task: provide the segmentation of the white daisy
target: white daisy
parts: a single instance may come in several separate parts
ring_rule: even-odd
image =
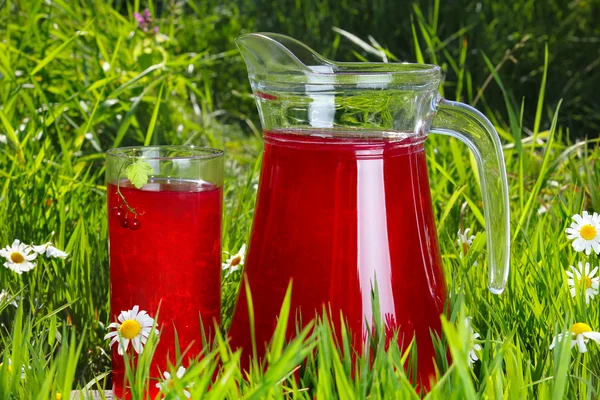
[[[19,300],[19,296],[12,296],[10,293],[3,289],[0,293],[0,303],[2,303],[10,300],[9,304],[15,307],[18,307],[17,300]]]
[[[108,329],[114,328],[115,330],[105,335],[104,339],[112,339],[110,343],[111,348],[115,343],[119,342],[118,350],[118,354],[123,355],[128,348],[130,341],[136,353],[141,354],[146,343],[152,331],[154,323],[154,319],[149,316],[146,311],[139,311],[139,306],[135,305],[131,310],[126,311],[122,311],[118,317],[118,322],[111,323],[108,327]],[[159,331],[155,328],[155,334],[158,335]]]
[[[161,392],[166,393],[168,390],[173,388],[174,384],[171,374],[168,371],[163,373],[165,379],[160,382],[156,383],[156,388],[160,388]],[[187,369],[181,366],[180,366],[176,372],[176,376],[179,380],[183,377]],[[191,397],[191,393],[187,390],[183,390],[183,393],[186,399],[189,399]],[[193,383],[186,387],[186,389],[193,385]],[[179,397],[175,396],[174,399],[179,400]]]
[[[553,349],[558,342],[562,341],[566,337],[571,337],[571,342],[570,346],[571,350],[576,344],[580,353],[585,353],[587,350],[586,343],[591,339],[600,345],[600,333],[592,331],[592,329],[589,325],[580,322],[573,325],[570,332],[565,332],[560,334],[553,338],[553,340],[549,348]]]
[[[34,268],[36,264],[32,262],[38,255],[35,253],[31,254],[32,250],[31,247],[24,244],[17,239],[15,239],[12,246],[8,246],[4,249],[0,249],[0,256],[4,257],[7,261],[3,264],[6,268],[10,269],[19,274],[26,272]]]
[[[585,299],[586,303],[596,295],[598,294],[600,279],[596,274],[598,270],[597,266],[590,272],[590,264],[586,262],[584,267],[583,262],[578,263],[579,268],[575,268],[574,266],[570,266],[573,272],[569,271],[564,271],[569,278],[567,282],[570,288],[571,297],[577,296],[576,287],[578,287],[585,290]]]
[[[48,258],[52,257],[53,258],[58,258],[65,259],[68,257],[68,253],[58,249],[54,246],[52,242],[48,242],[39,246],[32,245],[33,251],[38,254],[44,254]]]
[[[600,216],[596,213],[590,215],[587,211],[583,211],[582,215],[577,214],[572,217],[574,221],[566,231],[569,240],[573,240],[572,247],[578,252],[585,251],[586,255],[590,255],[592,249],[596,254],[600,254]]]
[[[25,379],[26,375],[26,370],[24,365],[22,363],[20,377],[21,379]],[[7,368],[9,373],[12,373],[14,368],[13,369],[12,361],[9,357],[8,361],[8,365]],[[3,363],[0,363],[0,369],[3,365]]]
[[[235,271],[239,270],[243,266],[245,262],[246,244],[243,244],[239,250],[236,254],[232,255],[225,261],[227,262],[222,263],[222,269],[227,271],[225,275],[226,277],[230,275]]]
[[[480,338],[480,334],[474,332],[471,326],[471,317],[465,318],[465,325],[468,331],[469,337],[470,335],[469,350],[468,358],[467,360],[469,367],[472,367],[475,361],[479,360],[478,356],[476,352],[481,351],[482,349],[481,345],[475,342]]]

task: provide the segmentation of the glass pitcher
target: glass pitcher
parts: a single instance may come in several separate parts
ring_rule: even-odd
[[[499,137],[491,124],[481,113],[467,105],[445,100],[439,96],[440,70],[439,66],[402,63],[352,63],[327,60],[295,39],[271,32],[240,35],[236,41],[245,61],[264,131],[264,152],[254,219],[244,277],[251,290],[256,340],[260,356],[271,338],[288,284],[292,280],[292,308],[288,335],[293,336],[298,318],[305,323],[328,306],[339,333],[340,312],[354,335],[354,344],[363,341],[373,319],[371,290],[377,285],[381,316],[388,328],[398,328],[407,345],[415,335],[418,348],[418,377],[427,381],[434,373],[434,352],[430,331],[441,332],[440,316],[444,311],[446,290],[432,207],[424,147],[429,132],[452,136],[466,143],[473,152],[477,161],[485,209],[490,290],[498,295],[504,290],[509,270],[509,212],[507,179]],[[242,284],[229,335],[233,346],[252,351],[247,298]]]

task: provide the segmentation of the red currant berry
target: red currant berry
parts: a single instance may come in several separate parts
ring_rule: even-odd
[[[126,228],[130,227],[129,226],[128,223],[128,219],[123,215],[119,220],[121,227]]]
[[[127,221],[128,228],[134,231],[139,229],[141,227],[141,223],[138,219],[134,218],[129,218]]]
[[[124,215],[124,210],[120,207],[113,207],[110,211],[111,216],[112,216],[119,219],[123,217]]]

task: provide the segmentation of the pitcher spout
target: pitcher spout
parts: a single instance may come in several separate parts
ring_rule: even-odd
[[[284,35],[272,33],[249,33],[237,37],[235,41],[247,66],[248,74],[251,79],[262,80],[269,76],[284,74],[289,75],[305,75],[316,72],[335,72],[335,63],[326,59],[299,41]]]

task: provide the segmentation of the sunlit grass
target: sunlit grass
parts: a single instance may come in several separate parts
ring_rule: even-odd
[[[223,249],[234,254],[248,239],[260,163],[260,135],[254,103],[232,38],[253,22],[236,8],[180,7],[165,1],[168,12],[158,21],[161,37],[139,31],[132,15],[140,7],[132,5],[116,10],[103,1],[89,1],[85,6],[59,1],[8,1],[0,11],[0,134],[5,143],[0,143],[0,247],[19,239],[27,243],[52,241],[71,255],[67,261],[51,259],[22,276],[0,269],[0,287],[21,298],[15,308],[8,297],[0,302],[0,393],[6,398],[51,399],[75,389],[106,389],[110,362],[107,341],[103,340],[109,322],[107,240],[103,152],[117,145],[161,143],[206,145],[227,150]],[[446,98],[474,102],[492,119],[502,138],[510,185],[512,250],[511,274],[506,292],[499,297],[488,293],[482,206],[474,159],[463,144],[446,137],[430,137],[426,145],[432,195],[451,304],[442,339],[436,344],[440,377],[429,393],[429,398],[596,398],[599,394],[600,349],[591,341],[588,353],[580,354],[565,344],[549,349],[553,336],[580,321],[600,331],[600,297],[586,304],[582,295],[571,299],[564,270],[582,260],[598,266],[600,258],[574,252],[565,234],[572,215],[585,210],[600,212],[598,139],[573,143],[557,119],[562,110],[547,103],[548,54],[539,71],[538,87],[530,98],[537,107],[529,108],[514,99],[495,69],[503,60],[482,56],[477,62],[488,67],[489,81],[473,81],[469,69],[471,44],[463,40],[455,59],[447,50],[447,37],[438,37],[438,15],[424,15],[418,7],[413,10],[414,58],[420,61],[444,63],[453,71],[443,90]],[[356,357],[350,349],[349,332],[342,331],[339,343],[326,314],[287,344],[280,328],[264,364],[256,361],[249,372],[240,371],[240,355],[229,350],[225,337],[241,275],[240,271],[223,280],[223,330],[181,380],[175,380],[173,389],[181,398],[182,390],[193,381],[192,398],[385,398],[419,398],[414,383],[402,366],[413,364],[414,350],[393,345],[387,350],[380,320],[365,355]],[[462,320],[470,315],[483,349],[472,369],[467,366],[469,335]],[[467,256],[460,259],[456,231],[470,227],[477,236]],[[490,87],[503,94],[503,109],[491,109],[485,97]],[[148,375],[141,369],[129,372],[131,382],[140,396]],[[329,48],[318,51],[335,53],[344,37],[338,35]],[[394,54],[380,48],[392,61]],[[151,345],[143,356],[151,357]]]

